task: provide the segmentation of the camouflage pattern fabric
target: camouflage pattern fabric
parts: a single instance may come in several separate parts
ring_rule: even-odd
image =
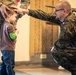
[[[70,13],[68,17],[63,21],[65,22],[60,22],[60,20],[56,19],[56,16],[52,14],[46,13],[41,10],[29,10],[29,15],[35,18],[36,18],[47,21],[54,23],[60,26],[60,32],[61,30],[59,38],[55,43],[56,46],[63,49],[63,48],[72,47],[76,47],[76,15],[74,13]]]
[[[35,18],[47,21],[54,23],[60,26],[60,32],[61,30],[60,35],[57,41],[55,42],[54,47],[54,48],[51,53],[52,53],[52,55],[54,59],[58,64],[62,66],[66,69],[72,72],[75,71],[76,71],[76,17],[75,13],[69,13],[68,17],[66,18],[65,18],[64,22],[60,22],[60,20],[56,19],[56,16],[52,14],[46,13],[44,11],[40,10],[30,10],[29,8],[29,15]]]
[[[56,63],[57,63],[66,69],[71,72],[76,71],[76,49],[71,49],[73,50],[69,49],[63,49],[65,50],[62,49],[54,48],[51,52],[53,58]]]

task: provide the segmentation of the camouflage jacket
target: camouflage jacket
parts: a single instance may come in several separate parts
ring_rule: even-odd
[[[76,17],[75,13],[70,13],[68,17],[63,21],[65,22],[62,22],[58,19],[56,19],[56,16],[52,14],[46,13],[41,10],[30,10],[29,8],[29,15],[35,18],[47,21],[54,23],[60,26],[60,32],[61,30],[60,35],[58,39],[55,43],[54,45],[57,47],[62,49],[65,48],[71,47],[72,48],[76,48]]]

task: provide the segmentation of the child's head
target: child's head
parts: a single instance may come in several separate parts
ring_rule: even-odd
[[[18,14],[17,16],[17,13],[12,9],[8,10],[7,11],[9,17],[6,17],[6,21],[7,19],[10,23],[14,24],[16,22]]]

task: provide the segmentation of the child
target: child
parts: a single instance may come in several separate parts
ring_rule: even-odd
[[[10,11],[7,11],[9,15],[8,16],[10,17],[6,17],[4,22],[1,26],[0,33],[1,40],[0,41],[0,48],[2,55],[2,62],[0,66],[0,75],[15,75],[15,73],[13,69],[14,69],[15,63],[14,59],[15,55],[15,50],[14,52],[15,48],[15,47],[17,35],[16,36],[17,30],[14,26],[14,25],[16,21],[18,16],[13,10],[8,10]]]

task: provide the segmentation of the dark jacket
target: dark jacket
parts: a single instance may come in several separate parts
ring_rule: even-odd
[[[36,18],[47,21],[54,23],[60,26],[60,32],[61,30],[60,35],[58,39],[55,43],[54,45],[57,47],[62,49],[63,48],[76,48],[76,17],[75,13],[71,13],[66,17],[68,18],[65,18],[64,22],[62,22],[58,19],[55,18],[57,17],[53,14],[46,13],[41,10],[29,10],[29,15],[35,18]]]

